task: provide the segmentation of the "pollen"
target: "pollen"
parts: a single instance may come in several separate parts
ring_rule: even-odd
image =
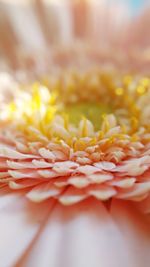
[[[116,95],[120,96],[123,95],[124,92],[123,88],[116,88],[115,93],[116,91]]]

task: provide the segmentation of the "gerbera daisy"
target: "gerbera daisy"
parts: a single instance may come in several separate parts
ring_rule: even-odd
[[[95,69],[84,73],[71,71],[55,76],[49,77],[49,80],[33,84],[27,91],[22,88],[12,103],[6,104],[1,113],[0,158],[0,171],[1,192],[4,196],[1,196],[2,205],[10,207],[8,216],[11,216],[11,198],[23,198],[17,206],[23,202],[28,205],[34,209],[43,209],[37,213],[42,213],[41,218],[47,216],[52,205],[58,206],[60,210],[65,210],[61,205],[72,205],[84,201],[83,203],[75,207],[66,209],[65,214],[69,212],[69,216],[80,216],[80,211],[78,215],[71,215],[74,209],[96,209],[102,209],[99,216],[106,216],[102,213],[107,213],[107,208],[115,213],[117,208],[117,216],[122,217],[119,210],[121,206],[126,209],[128,205],[132,208],[140,202],[146,207],[143,203],[149,201],[150,183],[149,179],[150,169],[149,116],[150,112],[149,107],[150,92],[149,87],[150,81],[147,77],[123,75],[116,73],[102,73]],[[11,260],[18,260],[18,248],[14,247],[12,255],[2,255],[4,266],[10,266]],[[26,260],[33,257],[33,263],[28,262],[26,266],[49,266],[50,262],[38,264],[39,258],[29,253]],[[85,259],[81,257],[76,263],[66,263],[70,260],[65,258],[61,266],[86,266],[81,264],[82,260],[87,264]],[[24,220],[23,223],[34,228],[38,226]],[[19,236],[23,243],[33,239],[25,236],[25,240]],[[5,220],[5,213],[2,217],[2,225]],[[100,260],[96,260],[95,266],[98,266]],[[19,227],[15,221],[13,227]],[[21,207],[20,213],[25,212]],[[18,231],[23,231],[22,226]],[[51,256],[51,250],[47,256]],[[63,222],[62,227],[66,227]],[[97,253],[94,249],[93,253]],[[50,266],[58,266],[54,264]]]
[[[135,24],[128,18],[129,12],[127,3],[118,1],[114,11],[113,0],[108,7],[108,1],[96,1],[96,5],[89,1],[79,1],[71,2],[64,0],[60,8],[46,1],[33,1],[32,10],[27,1],[18,2],[11,13],[8,4],[2,3],[6,13],[17,36],[17,46],[12,49],[8,44],[9,31],[5,31],[2,43],[7,44],[0,47],[12,62],[11,66],[20,67],[13,77],[3,72],[0,77],[0,231],[0,267],[135,267],[149,267],[150,258],[149,254],[150,240],[149,214],[150,210],[150,95],[149,62],[148,37],[141,38],[137,29],[142,23],[146,32],[147,25],[143,24],[149,16],[141,15]],[[23,23],[18,23],[24,17],[31,26],[30,32],[35,32],[34,38],[20,27]],[[44,37],[48,51],[42,48],[43,40],[40,36]],[[23,51],[18,39],[25,42]],[[19,16],[14,16],[15,10],[19,7]],[[135,31],[132,37],[130,33],[131,28]],[[34,49],[29,51],[31,43]],[[39,25],[42,30],[38,35]],[[46,11],[45,6],[50,7]],[[51,16],[49,21],[49,11]]]

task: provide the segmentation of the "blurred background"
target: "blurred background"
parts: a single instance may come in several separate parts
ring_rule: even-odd
[[[104,65],[114,65],[118,67],[136,69],[141,68],[147,71],[150,66],[150,0],[143,0],[0,0],[0,69],[4,71],[7,70],[17,70],[22,69],[28,72],[44,73],[54,67],[64,67],[73,65],[78,67],[95,64]]]

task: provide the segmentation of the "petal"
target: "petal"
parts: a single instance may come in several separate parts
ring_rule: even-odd
[[[86,178],[88,177],[82,176],[75,176],[71,177],[68,181],[68,184],[72,185],[78,188],[82,188],[87,187],[90,183],[89,179]]]
[[[133,188],[127,191],[118,193],[117,195],[117,199],[118,198],[133,200],[137,200],[137,201],[142,199],[145,195],[146,197],[148,192],[149,194],[150,190],[150,182],[146,182],[144,183],[139,183],[135,184]]]
[[[7,164],[9,168],[14,169],[18,169],[16,170],[20,169],[24,169],[29,168],[27,169],[32,169],[36,168],[33,164],[32,162],[22,162],[24,161],[18,162],[7,160]]]
[[[107,200],[116,195],[117,191],[113,188],[108,186],[104,186],[104,185],[102,186],[94,186],[88,189],[87,190],[88,195],[91,196],[92,196],[98,199],[103,201]]]
[[[69,171],[68,172],[72,169],[76,169],[78,166],[79,168],[79,164],[75,162],[71,161],[65,161],[63,162],[58,162],[54,163],[53,169],[56,171],[62,173],[60,172],[65,172]]]
[[[94,164],[94,166],[103,170],[110,171],[116,167],[116,165],[114,163],[105,161],[100,161],[102,162],[98,162]]]
[[[43,160],[33,160],[32,163],[34,164],[35,168],[50,168],[54,165]]]
[[[55,155],[49,150],[48,150],[44,148],[40,148],[39,151],[39,153],[43,158],[52,160],[53,162],[56,158]]]
[[[38,158],[38,156],[29,154],[30,155],[26,154],[25,154],[18,152],[14,149],[12,149],[8,147],[4,146],[0,146],[0,157],[3,157],[11,159],[23,159],[34,158]]]
[[[149,214],[150,214],[150,193],[147,198],[145,198],[142,202],[141,200],[138,204],[137,202],[136,204],[142,213]]]
[[[28,247],[38,232],[41,226],[47,217],[48,213],[50,212],[51,206],[43,204],[44,205],[38,206],[34,205],[27,200],[27,199],[23,197],[19,194],[14,194],[6,193],[3,195],[1,190],[0,199],[0,212],[1,216],[0,223],[0,265],[5,267],[6,266],[13,266],[17,262],[18,258],[22,256],[24,252]]]
[[[97,168],[93,166],[89,165],[84,165],[86,166],[81,166],[76,169],[77,174],[78,173],[81,173],[87,175],[87,176],[93,174],[97,172],[99,172],[101,171]]]
[[[59,202],[66,206],[75,204],[85,199],[86,197],[87,199],[87,194],[82,190],[80,188],[80,190],[76,188],[74,188],[70,186],[62,195],[58,198]]]
[[[19,189],[30,187],[32,187],[38,184],[39,183],[41,183],[41,181],[36,179],[26,179],[24,180],[20,180],[16,182],[14,181],[10,181],[9,183],[9,187],[12,189],[18,190]]]
[[[35,267],[47,266],[58,267],[101,267],[99,266],[106,267],[149,267],[142,265],[136,265],[132,259],[132,255],[130,255],[129,246],[125,243],[124,235],[112,219],[105,207],[98,201],[94,200],[87,200],[73,206],[67,207],[57,204],[53,210],[41,234],[31,248],[22,259],[17,267],[26,267],[30,266]]]
[[[3,169],[9,168],[8,167],[5,159],[0,158],[0,170]]]
[[[55,197],[60,194],[62,190],[53,185],[54,184],[50,182],[48,183],[43,183],[35,187],[30,191],[29,192],[28,194],[27,192],[27,197],[31,200],[35,202],[40,202],[52,197]]]
[[[0,179],[7,178],[10,176],[8,172],[0,172]]]
[[[38,172],[39,171],[34,170],[36,171],[32,170],[31,171],[27,170],[23,170],[21,171],[13,170],[8,170],[8,174],[15,179],[31,178],[41,178],[41,177]]]
[[[99,184],[113,179],[113,174],[107,173],[102,173],[98,174],[93,174],[88,177],[89,179],[92,183],[96,183]]]
[[[124,233],[124,241],[128,244],[129,250],[129,252],[132,258],[133,264],[133,266],[145,267],[149,267],[150,257],[149,251],[150,243],[150,230],[149,223],[147,220],[146,216],[140,213],[136,210],[134,205],[131,204],[131,202],[122,201],[118,200],[113,200],[111,209],[111,213],[114,219],[119,227],[121,232]]]
[[[47,178],[53,178],[61,176],[59,175],[61,174],[54,172],[56,171],[45,169],[47,170],[40,170],[36,172],[42,177]]]
[[[109,185],[116,186],[122,188],[129,188],[133,186],[136,181],[136,179],[134,178],[123,178],[125,179],[118,180],[114,180],[109,182]]]

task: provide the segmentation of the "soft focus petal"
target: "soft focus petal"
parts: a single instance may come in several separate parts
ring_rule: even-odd
[[[138,212],[132,204],[131,202],[126,203],[126,202],[121,201],[113,200],[111,210],[111,214],[116,223],[116,224],[119,228],[119,229],[123,234],[123,238],[128,247],[130,255],[133,261],[132,266],[140,267],[142,266],[147,267],[149,266],[150,258],[149,250],[150,244],[150,230],[149,223],[146,216],[145,216]]]
[[[37,234],[45,220],[52,207],[53,203],[52,201],[49,205],[45,203],[39,206],[31,203],[21,194],[12,194],[8,192],[4,189],[0,196],[0,267],[12,267],[22,255],[31,243]]]
[[[48,220],[40,235],[34,244],[18,264],[17,267],[26,267],[30,266],[35,267],[47,266],[60,267],[92,267],[90,266],[99,267],[121,267],[148,267],[147,262],[142,258],[144,265],[139,260],[139,256],[149,250],[144,245],[148,243],[141,243],[141,251],[138,251],[139,255],[136,254],[127,241],[125,234],[118,221],[116,223],[111,217],[104,205],[94,200],[89,199],[89,200],[70,207],[65,207],[57,204],[50,215]],[[140,236],[132,236],[132,241],[143,240]],[[130,226],[134,227],[131,213],[131,219]],[[126,213],[126,208],[123,207],[122,213]],[[137,246],[135,248],[136,251]]]

